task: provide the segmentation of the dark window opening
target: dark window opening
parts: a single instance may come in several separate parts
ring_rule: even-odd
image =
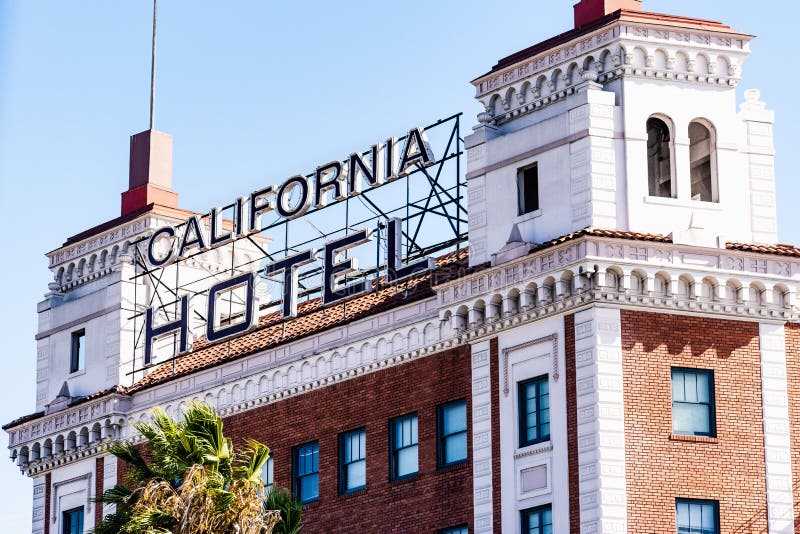
[[[689,499],[676,499],[676,512],[677,534],[719,534],[719,508],[718,501]]]
[[[84,534],[84,529],[83,525],[84,519],[84,510],[82,506],[77,508],[71,509],[63,512],[63,523],[62,534]]]
[[[366,488],[366,430],[364,428],[352,431],[340,435],[339,440],[340,472],[340,478],[339,489],[340,493],[348,493]]]
[[[314,442],[295,447],[293,457],[294,464],[293,489],[294,496],[300,500],[303,504],[318,500],[319,494],[319,447],[318,442]]]
[[[518,383],[519,434],[519,446],[523,447],[550,439],[549,383],[548,376],[546,375]]]
[[[467,461],[467,420],[466,399],[453,402],[439,406],[437,410],[438,420],[438,460],[439,468]]]
[[[552,512],[551,505],[546,505],[521,511],[521,534],[553,534],[552,517]]]
[[[71,340],[70,374],[85,369],[85,330],[80,330],[72,333]]]
[[[674,196],[672,188],[672,169],[671,138],[669,128],[665,122],[657,118],[650,118],[647,122],[647,151],[649,192],[649,196],[670,198]]]
[[[535,211],[539,209],[538,167],[538,163],[518,171],[518,199],[519,203],[518,210],[518,214],[521,215]]]
[[[715,425],[713,371],[709,370],[672,368],[672,402],[673,434],[704,436],[714,437],[716,432]]]
[[[716,201],[713,185],[712,166],[711,158],[712,154],[712,138],[710,130],[700,122],[692,122],[689,126],[690,152],[691,196],[693,200],[712,202]]]
[[[414,476],[418,473],[418,414],[410,414],[390,420],[390,480],[397,480]]]

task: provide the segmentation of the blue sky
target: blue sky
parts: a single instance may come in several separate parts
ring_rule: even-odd
[[[376,140],[463,110],[466,131],[479,110],[469,81],[488,70],[498,59],[572,27],[572,1],[507,0],[499,4],[468,0],[383,2],[267,2],[239,0],[235,2],[162,0],[159,5],[157,128],[174,135],[174,183],[182,207],[203,211],[247,192],[371,144]],[[35,309],[51,277],[43,254],[59,246],[65,238],[118,215],[120,194],[127,187],[128,137],[148,127],[151,2],[147,0],[100,1],[0,0],[0,217],[4,239],[2,328],[5,344],[4,371],[0,377],[0,422],[34,411]],[[800,192],[795,169],[800,162],[796,144],[800,131],[792,48],[800,6],[787,0],[764,2],[760,10],[750,1],[644,0],[647,10],[721,20],[740,30],[757,35],[738,92],[757,86],[771,109],[776,110],[777,177],[780,241],[800,243],[795,204]],[[30,527],[31,485],[7,459],[0,462],[0,514],[5,532],[22,532]]]

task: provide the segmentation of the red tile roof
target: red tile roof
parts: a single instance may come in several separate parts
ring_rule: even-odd
[[[782,256],[800,257],[800,248],[793,245],[783,244],[770,245],[762,244],[751,244],[732,242],[726,243],[726,248],[730,250],[734,250]]]

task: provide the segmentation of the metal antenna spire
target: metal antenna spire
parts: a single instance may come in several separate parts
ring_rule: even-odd
[[[157,0],[153,0],[153,20],[152,43],[151,73],[150,96],[150,130],[154,130],[155,89],[155,80],[156,58],[156,30]]]

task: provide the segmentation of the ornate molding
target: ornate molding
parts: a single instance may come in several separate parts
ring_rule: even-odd
[[[509,393],[509,370],[508,361],[510,353],[525,349],[543,343],[548,342],[552,342],[553,379],[556,383],[559,377],[558,364],[558,335],[554,333],[549,335],[538,338],[506,348],[502,349],[503,357],[503,370],[504,386],[503,393],[506,398]]]
[[[87,488],[87,497],[85,507],[87,512],[91,513],[92,509],[93,496],[92,487],[92,473],[90,472],[83,475],[59,482],[53,483],[51,487],[51,503],[50,507],[51,513],[51,521],[54,525],[57,521],[59,508],[58,505],[58,492],[59,488],[65,485],[86,480]]]

